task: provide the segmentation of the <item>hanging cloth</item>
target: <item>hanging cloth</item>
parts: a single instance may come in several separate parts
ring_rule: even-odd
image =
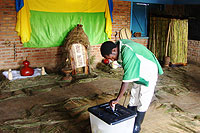
[[[170,62],[173,64],[183,64],[183,65],[187,64],[187,56],[188,36],[188,20],[186,19],[177,19],[158,17],[151,17],[150,20],[150,26],[149,41],[149,45],[148,47],[155,55],[160,61],[163,61],[164,57],[167,56],[171,57],[170,58]],[[166,47],[167,43],[167,39],[169,39],[168,42],[168,47]],[[168,31],[170,31],[169,33],[169,38],[168,35]]]

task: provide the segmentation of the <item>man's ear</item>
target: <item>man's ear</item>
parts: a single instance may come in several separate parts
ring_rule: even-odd
[[[112,51],[112,53],[116,53],[117,52],[117,48],[113,48]]]
[[[113,48],[112,50],[112,54],[116,55],[117,53],[117,48]]]

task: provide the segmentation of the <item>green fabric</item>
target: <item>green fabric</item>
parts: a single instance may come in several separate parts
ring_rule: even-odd
[[[156,58],[153,53],[144,46],[140,44],[127,39],[122,39],[121,42],[122,40],[122,44],[126,44],[132,48],[133,52],[138,54],[151,61],[155,63],[156,65],[157,63],[158,71],[158,72],[160,75],[164,73],[163,72],[162,68],[160,64]]]
[[[123,62],[122,61],[122,66],[124,70],[123,80],[130,80],[139,78],[140,66],[140,61],[132,50],[124,45],[121,48],[121,58]]]
[[[72,30],[78,24],[82,24],[83,28],[89,39],[90,43],[90,45],[94,45],[102,43],[108,40],[107,34],[105,32],[105,15],[103,12],[95,13],[55,13],[49,12],[31,11],[31,27],[32,31],[31,34],[31,38],[29,42],[23,44],[25,48],[26,47],[38,47],[36,48],[43,47],[52,47],[61,46],[63,43],[65,37],[67,36],[68,32]]]
[[[144,46],[138,43],[125,39],[123,39],[119,41],[119,55],[118,62],[120,62],[121,63],[124,70],[123,81],[124,82],[134,82],[138,84],[142,84],[146,86],[150,85],[149,84],[149,81],[156,81],[157,79],[157,74],[163,74],[163,71],[159,63],[155,57],[150,50],[149,50]]]

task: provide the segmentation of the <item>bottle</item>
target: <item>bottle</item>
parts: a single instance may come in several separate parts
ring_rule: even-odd
[[[31,76],[35,73],[34,72],[33,68],[29,67],[30,62],[28,60],[24,60],[26,61],[23,61],[24,66],[20,71],[21,76]]]
[[[41,75],[45,75],[46,74],[45,69],[43,66],[41,70]]]
[[[11,80],[13,79],[12,70],[10,68],[8,71],[8,79]]]

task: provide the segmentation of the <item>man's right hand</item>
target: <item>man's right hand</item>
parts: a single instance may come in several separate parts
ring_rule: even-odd
[[[109,103],[112,108],[117,104],[118,104],[119,101],[116,99],[114,99],[109,102],[111,103]]]

